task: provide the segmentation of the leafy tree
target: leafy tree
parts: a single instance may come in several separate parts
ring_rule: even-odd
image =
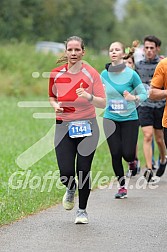
[[[104,47],[109,36],[112,32],[115,20],[113,13],[113,6],[115,1],[108,0],[104,0],[100,2],[96,0],[88,1],[90,0],[79,1],[73,0],[69,1],[65,0],[48,0],[47,2],[43,1],[42,12],[38,13],[35,19],[36,33],[37,34],[45,39],[48,39],[60,41],[64,41],[68,37],[75,34],[83,37],[86,43],[90,46],[97,48]]]
[[[20,32],[19,31],[22,27],[21,21],[20,6],[20,2],[21,0],[12,1],[8,0],[1,0],[0,17],[0,28],[1,32],[0,34],[0,38],[4,38],[8,39],[13,38],[17,38],[20,36]]]
[[[120,30],[124,31],[121,35],[122,40],[126,42],[126,44],[132,45],[131,44],[133,40],[138,39],[142,42],[144,37],[145,36],[150,34],[154,35],[158,37],[162,40],[162,52],[164,52],[165,54],[166,48],[165,42],[166,40],[166,34],[165,36],[167,17],[166,13],[167,11],[167,1],[163,0],[156,1],[148,0],[129,0],[126,6],[126,15],[122,22],[116,25],[118,26]]]
[[[123,20],[118,20],[114,11],[114,6],[117,0],[81,0],[83,1],[74,0],[0,0],[0,31],[0,41],[30,41],[34,42],[38,40],[46,40],[62,42],[68,37],[72,35],[77,35],[82,37],[87,45],[97,50],[107,48],[112,41],[120,40],[129,46],[133,40],[138,39],[142,41],[144,36],[148,34],[153,34],[159,37],[162,41],[162,51],[166,52],[166,47],[165,43],[166,39],[167,7],[167,1],[165,0],[154,1],[150,0],[127,0],[125,7],[125,12],[126,14]]]
[[[1,40],[17,39],[18,41],[25,40],[41,40],[64,41],[67,37],[75,34],[83,37],[87,45],[95,48],[96,49],[104,47],[110,38],[115,24],[114,8],[113,7],[116,0],[104,0],[100,1],[96,0],[91,1],[87,0],[80,1],[74,0],[28,0],[0,0],[1,6],[0,15],[0,25],[1,33],[0,38]]]

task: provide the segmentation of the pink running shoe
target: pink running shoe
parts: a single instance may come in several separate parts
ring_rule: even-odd
[[[117,194],[115,194],[115,199],[122,199],[127,198],[127,189],[126,189],[123,187],[119,189]]]

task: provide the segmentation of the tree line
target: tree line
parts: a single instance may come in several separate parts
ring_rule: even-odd
[[[107,48],[111,41],[120,40],[126,44],[130,45],[133,40],[138,39],[142,41],[144,35],[153,34],[160,37],[165,44],[167,16],[167,1],[165,0],[154,1],[150,0],[128,0],[125,6],[125,15],[123,19],[118,20],[114,7],[117,0],[81,0],[83,1],[74,0],[0,0],[0,42],[26,41],[34,43],[35,41],[44,40],[62,42],[68,37],[72,35],[76,35],[81,36],[84,40],[86,45],[95,49],[102,49]]]

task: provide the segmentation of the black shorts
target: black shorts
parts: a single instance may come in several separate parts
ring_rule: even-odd
[[[160,108],[153,108],[145,106],[146,107],[139,106],[138,109],[139,122],[141,127],[149,126],[153,126],[154,129],[163,129],[162,124],[162,119],[164,110],[164,106]]]

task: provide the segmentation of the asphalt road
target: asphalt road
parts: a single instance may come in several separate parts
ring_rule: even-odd
[[[89,216],[89,224],[83,225],[78,225],[74,224],[76,208],[78,204],[78,200],[76,197],[76,205],[74,209],[70,211],[64,210],[61,204],[50,208],[37,214],[29,216],[10,225],[4,226],[0,228],[0,252],[57,252],[136,252],[167,252],[167,171],[158,183],[145,186],[141,188],[144,183],[142,178],[143,172],[130,180],[128,186],[128,199],[114,199],[114,195],[117,190],[117,182],[112,187],[108,185],[106,188],[93,190],[90,196],[87,209]]]

